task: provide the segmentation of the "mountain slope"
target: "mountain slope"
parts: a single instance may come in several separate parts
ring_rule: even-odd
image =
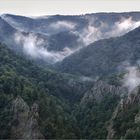
[[[120,37],[103,40],[98,41],[80,50],[76,53],[68,57],[64,60],[58,64],[58,69],[62,70],[61,71],[75,74],[79,74],[89,76],[98,76],[110,74],[119,71],[121,67],[122,69],[124,64],[128,62],[131,64],[132,62],[134,66],[140,58],[140,27],[136,29],[123,36]]]
[[[35,32],[49,34],[55,34],[61,32],[75,30],[79,31],[89,25],[93,25],[94,27],[98,27],[103,23],[105,23],[111,26],[116,23],[120,21],[122,20],[120,19],[129,19],[131,16],[133,21],[139,21],[140,19],[140,13],[138,12],[128,12],[124,13],[98,13],[75,16],[68,16],[58,15],[50,16],[34,17],[27,17],[15,15],[6,14],[2,15],[2,18],[15,28],[20,29],[23,31],[30,32]],[[75,25],[76,23],[76,26],[67,26],[70,25]],[[108,29],[110,28],[104,27],[104,29]],[[107,30],[102,31],[105,32],[107,32]],[[55,25],[57,26],[54,26]],[[70,28],[71,27],[73,28]]]
[[[78,77],[74,77],[71,75],[62,74],[47,70],[42,69],[31,62],[22,57],[17,55],[12,51],[5,46],[0,43],[0,132],[1,130],[0,137],[1,139],[8,138],[47,138],[94,138],[92,137],[101,138],[106,138],[107,135],[106,122],[110,119],[114,109],[121,95],[124,94],[124,90],[119,86],[112,85],[105,82],[95,81],[96,82],[90,81],[82,81]],[[100,93],[101,100],[99,102],[97,93]],[[90,99],[89,96],[93,96]],[[92,83],[93,89],[91,86]]]
[[[140,103],[140,98],[139,89],[140,87],[138,87],[132,91],[126,98],[122,98],[121,100],[114,111],[114,112],[111,119],[109,123],[108,130],[108,139],[122,139],[120,138],[127,139],[139,139],[140,137],[140,121],[139,123],[140,115],[140,109],[139,111]]]
[[[52,16],[32,17],[27,17],[7,14],[1,15],[1,19],[4,21],[21,34],[14,34],[9,31],[9,35],[8,38],[18,41],[18,43],[14,44],[17,48],[25,48],[24,52],[32,58],[36,58],[50,64],[55,63],[61,61],[78,50],[98,40],[122,35],[134,29],[140,25],[140,12],[130,12],[126,13],[100,13],[90,14],[75,16],[70,16],[56,15]],[[30,34],[25,36],[22,32]],[[3,40],[6,44],[9,41]],[[29,39],[32,43],[28,43]],[[13,45],[12,43],[6,45]]]
[[[67,139],[71,138],[75,139],[82,138],[87,139],[91,138],[106,139],[108,135],[108,137],[113,136],[113,138],[121,138],[122,135],[125,138],[139,138],[139,105],[140,101],[139,92],[139,86],[132,95],[127,95],[128,91],[116,80],[111,83],[110,78],[106,76],[107,82],[104,78],[96,81],[91,81],[92,86],[86,85],[84,81],[84,83],[79,83],[79,79],[70,75],[62,74],[40,68],[33,63],[16,54],[5,46],[0,43],[0,133],[0,139],[10,139],[8,138],[16,139],[36,139],[40,138],[51,139]],[[113,112],[117,112],[117,116],[116,114],[115,117]],[[121,100],[123,94],[123,105]],[[115,135],[111,133],[115,131]],[[78,92],[78,98],[76,98]],[[128,126],[126,122],[126,121],[128,121]],[[119,134],[121,129],[121,135]],[[119,111],[116,109],[119,108]]]
[[[12,27],[0,17],[0,31],[1,29],[0,36],[0,41],[2,42],[6,42],[4,43],[9,44],[9,47],[13,48],[11,47],[15,46],[14,35],[17,31],[16,29]],[[18,47],[17,48],[18,50]]]
[[[73,107],[68,104],[73,104],[80,99],[84,91],[89,86],[84,83],[76,77],[69,75],[61,74],[51,71],[42,69],[31,62],[22,57],[17,55],[12,51],[5,46],[0,43],[0,132],[1,130],[0,137],[1,139],[6,138],[23,138],[27,138],[28,136],[25,134],[29,134],[29,139],[30,138],[39,138],[34,136],[38,133],[37,137],[40,133],[46,138],[78,138],[80,134],[78,131],[74,117],[75,116],[71,116],[71,108]],[[37,110],[33,108],[34,104],[37,104],[38,108]],[[33,109],[33,112],[38,114],[38,116],[32,113],[32,116],[31,113]],[[32,127],[35,126],[34,131],[30,130]],[[20,117],[16,118],[18,114]],[[23,124],[27,122],[28,124]],[[23,131],[21,130],[26,129]]]
[[[136,28],[140,23],[140,12],[136,13],[104,13],[90,14],[78,16],[61,16],[59,15],[35,18],[10,15],[1,15],[0,24],[1,31],[0,36],[1,41],[9,46],[0,44],[0,139],[37,139],[41,138],[50,139],[95,139],[118,138],[139,138],[139,107],[140,99],[138,90],[129,95],[130,91],[128,85],[133,87],[139,86],[140,81],[139,70],[134,68],[131,75],[129,71],[121,72],[126,70],[125,66],[139,64],[140,52],[140,27]],[[47,67],[40,62],[43,55],[46,63],[51,62],[54,58],[62,62],[53,65],[59,71],[55,71]],[[121,36],[113,38],[101,40],[113,36]],[[20,48],[20,52],[24,51],[24,54],[16,52]],[[125,80],[129,82],[126,85]]]

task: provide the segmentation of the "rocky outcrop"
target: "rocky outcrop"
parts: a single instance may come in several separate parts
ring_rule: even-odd
[[[38,105],[35,103],[33,104],[31,108],[30,108],[24,100],[19,96],[13,101],[13,102],[12,106],[13,116],[11,132],[11,138],[14,139],[38,139],[43,138],[43,136],[40,131],[39,128],[38,121],[39,117],[38,112]]]
[[[127,89],[124,88],[120,86],[117,86],[111,85],[103,81],[99,80],[100,81],[97,81],[91,89],[87,92],[85,94],[81,101],[81,103],[83,103],[91,100],[91,102],[94,98],[97,102],[101,102],[104,96],[108,95],[106,94],[119,95],[125,94],[127,93]]]
[[[140,123],[140,111],[135,117],[135,123]]]
[[[120,110],[121,104],[122,101],[121,100],[119,105],[118,105],[113,113],[111,120],[110,119],[109,124],[107,128],[108,133],[107,138],[108,139],[113,139],[115,134],[115,130],[113,128],[113,121],[116,117],[118,114]]]
[[[120,100],[120,101],[114,112],[107,128],[108,132],[107,140],[108,139],[113,139],[115,136],[117,132],[115,131],[113,126],[116,118],[119,116],[120,117],[125,117],[130,114],[126,114],[126,112],[130,109],[134,109],[132,108],[138,107],[139,109],[140,105],[140,98],[139,89],[138,91],[139,87],[137,87],[134,91],[125,98]],[[133,123],[137,123],[136,124],[140,122],[140,112],[139,110],[138,114],[134,115],[134,118]],[[122,135],[122,138],[125,138],[126,135],[131,131],[131,132],[135,130],[131,130],[129,127],[127,131],[126,129],[126,133],[123,137]],[[129,112],[132,113],[134,112]]]

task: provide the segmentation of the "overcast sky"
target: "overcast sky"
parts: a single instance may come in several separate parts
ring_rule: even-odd
[[[140,0],[0,0],[0,14],[7,13],[15,14],[19,15],[32,16],[51,15],[57,14],[70,15],[76,15],[88,13],[103,12],[119,12],[136,11],[140,11]]]

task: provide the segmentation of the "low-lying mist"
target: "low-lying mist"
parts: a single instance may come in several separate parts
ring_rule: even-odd
[[[69,55],[74,51],[72,50],[67,47],[64,48],[63,51],[59,52],[55,51],[48,51],[47,48],[47,43],[46,43],[47,41],[37,37],[38,36],[32,33],[28,34],[29,35],[24,35],[20,33],[16,33],[15,36],[15,40],[18,45],[19,43],[25,53],[35,59],[42,59],[47,62],[51,63],[55,63],[59,61],[61,61],[67,56]]]
[[[61,61],[66,57],[67,57],[78,50],[92,43],[101,39],[104,39],[123,35],[128,32],[140,26],[140,21],[135,21],[131,16],[127,18],[122,17],[117,21],[110,25],[109,26],[109,22],[107,22],[99,21],[100,25],[96,26],[96,22],[100,19],[94,17],[85,19],[88,21],[87,24],[80,28],[77,27],[80,27],[78,22],[64,19],[59,20],[58,18],[56,22],[53,22],[55,21],[49,22],[48,26],[42,23],[40,27],[37,27],[37,30],[42,32],[42,28],[46,28],[45,33],[47,30],[52,31],[57,33],[65,31],[67,31],[71,32],[79,37],[76,41],[80,43],[79,47],[77,44],[74,48],[71,48],[68,43],[68,45],[63,47],[64,49],[61,51],[52,50],[50,51],[46,48],[49,44],[48,40],[44,40],[43,38],[37,36],[36,30],[31,33],[29,32],[28,36],[23,34],[20,31],[24,31],[24,28],[22,23],[18,23],[17,21],[10,17],[6,16],[2,16],[3,19],[7,22],[14,27],[18,29],[20,28],[20,29],[19,33],[18,31],[15,35],[15,40],[17,44],[21,44],[18,46],[22,46],[24,52],[28,55],[35,59],[42,59],[47,62],[51,63],[55,63]],[[47,34],[50,38],[52,34],[48,32]]]
[[[128,66],[125,67],[126,72],[123,78],[123,86],[128,88],[129,93],[131,93],[134,89],[140,85],[140,69],[139,64],[133,66],[132,67],[129,63]]]
[[[83,42],[86,44],[84,45],[89,45],[89,44],[94,42],[95,41],[102,39],[106,39],[107,38],[119,36],[123,35],[128,32],[140,26],[140,21],[136,21],[132,20],[132,17],[127,18],[123,18],[123,16],[119,21],[115,22],[111,27],[108,23],[102,22],[100,22],[100,26],[96,27],[94,24],[95,20],[91,19],[89,19],[89,23],[87,27],[84,28],[80,35],[83,40]]]

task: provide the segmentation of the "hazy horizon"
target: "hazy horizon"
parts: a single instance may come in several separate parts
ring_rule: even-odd
[[[25,15],[10,13],[3,13],[1,14],[0,12],[0,16],[3,15],[9,14],[10,15],[20,16],[31,17],[37,17],[50,16],[60,15],[61,16],[74,16],[87,15],[93,14],[106,13],[108,14],[113,13],[117,14],[126,13],[139,13],[140,11],[126,11],[128,12],[123,11],[121,12],[95,12],[80,14],[56,14],[58,13],[54,14],[52,14],[48,15],[50,14],[38,15],[32,15],[34,16],[30,15]]]
[[[35,16],[54,15],[80,15],[94,13],[106,12],[108,13],[113,12],[117,13],[128,12],[139,12],[140,10],[140,1],[136,0],[113,0],[78,0],[74,1],[74,0],[69,1],[65,0],[39,0],[41,1],[33,0],[26,1],[24,0],[6,0],[4,1],[0,1],[0,14],[10,14],[28,16]],[[125,11],[124,9],[125,6]]]

